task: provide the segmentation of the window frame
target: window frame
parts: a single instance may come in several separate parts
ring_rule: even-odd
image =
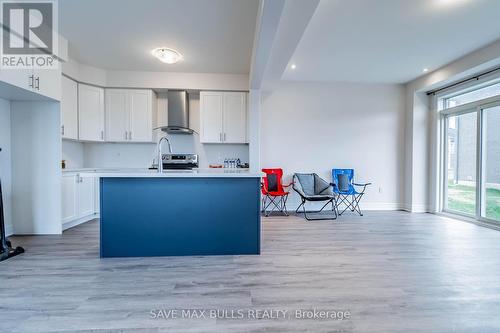
[[[490,108],[500,106],[500,94],[498,95],[453,107],[445,108],[447,98],[451,98],[460,94],[466,93],[492,85],[500,83],[500,74],[483,78],[467,85],[461,85],[448,90],[445,90],[435,95],[432,103],[438,115],[438,126],[439,138],[438,147],[439,155],[437,160],[438,176],[438,211],[467,218],[472,218],[480,222],[492,224],[498,226],[500,221],[492,219],[482,216],[485,197],[483,190],[485,182],[484,175],[485,168],[483,152],[484,142],[484,110]],[[448,144],[447,140],[449,120],[450,116],[457,116],[476,112],[476,183],[475,212],[473,215],[457,211],[451,210],[447,207],[447,200],[448,190],[447,185],[448,169],[447,164],[448,160]]]

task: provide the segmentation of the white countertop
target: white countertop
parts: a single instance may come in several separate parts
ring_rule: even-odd
[[[263,175],[259,172],[252,172],[247,169],[205,169],[183,170],[166,170],[162,173],[158,173],[156,170],[142,169],[118,169],[81,168],[83,169],[67,169],[63,170],[63,173],[78,173],[82,176],[93,177],[103,177],[126,178],[203,178],[207,177],[214,178],[226,177],[253,178],[259,178]]]

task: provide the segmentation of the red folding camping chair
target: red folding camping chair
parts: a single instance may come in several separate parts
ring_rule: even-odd
[[[286,205],[287,199],[290,192],[284,189],[288,187],[293,184],[283,185],[282,181],[283,175],[283,170],[280,168],[276,168],[272,169],[261,169],[266,175],[262,180],[261,186],[262,198],[262,211],[267,218],[272,212],[280,212],[287,216],[288,216]],[[271,210],[267,211],[270,206]]]

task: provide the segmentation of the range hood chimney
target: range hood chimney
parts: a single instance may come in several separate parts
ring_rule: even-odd
[[[168,102],[168,126],[162,127],[161,130],[168,133],[173,134],[193,134],[193,130],[189,128],[189,110],[188,95],[187,91],[181,91],[169,90],[167,94]]]

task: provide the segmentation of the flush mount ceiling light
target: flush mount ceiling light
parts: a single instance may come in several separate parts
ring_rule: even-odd
[[[159,59],[161,61],[168,64],[172,64],[176,63],[182,59],[182,55],[177,51],[169,48],[162,47],[160,48],[156,48],[151,51],[152,55]]]
[[[296,68],[296,64],[293,64],[289,67],[293,70],[297,69]]]
[[[425,73],[429,71],[429,69],[427,68],[423,68],[422,72]]]

